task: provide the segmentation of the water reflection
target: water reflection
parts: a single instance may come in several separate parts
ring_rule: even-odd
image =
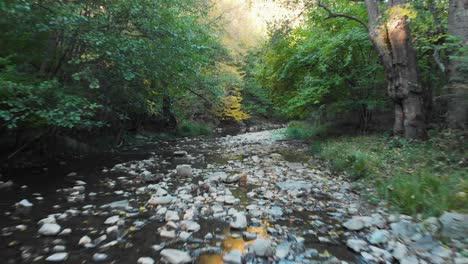
[[[239,233],[240,237],[232,237],[232,234],[230,228],[226,228],[223,233],[225,237],[223,241],[222,240],[222,245],[223,253],[219,254],[208,254],[202,255],[198,258],[197,263],[202,264],[223,264],[223,255],[233,250],[238,250],[245,254],[246,250],[246,247],[253,244],[255,240],[247,241],[244,240],[241,233]],[[257,233],[257,238],[263,238],[268,239],[267,229],[269,225],[268,223],[264,222],[262,226],[256,227],[250,227],[245,231],[252,233]]]

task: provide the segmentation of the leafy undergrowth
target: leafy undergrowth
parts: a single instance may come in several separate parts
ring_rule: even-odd
[[[312,138],[324,136],[326,132],[327,128],[325,125],[317,126],[315,126],[306,122],[300,121],[293,121],[289,123],[287,128],[285,132],[286,136],[291,139],[307,140]]]
[[[191,121],[183,121],[178,127],[176,133],[179,136],[188,137],[203,136],[207,136],[212,134],[212,128],[208,125],[203,123],[199,123]]]
[[[332,169],[337,172],[345,172],[354,180],[358,180],[365,185],[373,185],[377,191],[378,199],[386,200],[397,209],[403,213],[414,215],[420,213],[426,216],[438,215],[444,211],[453,210],[468,213],[468,169],[466,133],[450,131],[431,131],[430,140],[419,142],[379,135],[374,135],[338,138],[312,144],[310,148],[311,152],[330,162]]]

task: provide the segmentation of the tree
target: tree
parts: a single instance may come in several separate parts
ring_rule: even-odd
[[[426,133],[426,110],[425,106],[426,94],[426,90],[421,84],[417,65],[416,53],[412,45],[410,28],[408,22],[408,16],[409,8],[406,4],[406,0],[390,0],[382,6],[378,0],[365,0],[368,16],[368,23],[356,17],[345,14],[334,13],[325,5],[319,2],[319,6],[325,9],[329,14],[329,18],[341,17],[351,19],[359,23],[367,29],[369,33],[369,38],[372,42],[377,53],[384,68],[387,82],[387,91],[394,104],[394,115],[395,117],[393,130],[395,135],[403,135],[407,138],[419,139],[424,137]]]
[[[450,0],[449,9],[448,30],[451,35],[458,37],[461,41],[462,50],[458,54],[454,54],[449,61],[448,73],[449,75],[449,83],[446,88],[449,95],[448,102],[448,109],[446,117],[447,123],[449,127],[467,129],[468,113],[468,63],[467,59],[468,33],[468,2],[464,0]],[[463,57],[463,52],[465,53],[465,57]]]

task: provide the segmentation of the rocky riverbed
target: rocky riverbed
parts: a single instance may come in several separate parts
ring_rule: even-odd
[[[307,147],[299,142],[284,140],[280,129],[211,139],[185,139],[174,142],[155,142],[143,147],[149,154],[116,164],[99,165],[93,170],[71,170],[57,177],[66,180],[59,184],[43,184],[48,188],[41,193],[28,186],[14,185],[4,195],[15,198],[15,202],[2,203],[1,250],[2,263],[46,263],[53,262],[76,263],[231,263],[467,263],[468,224],[466,215],[447,212],[439,218],[417,219],[404,215],[391,214],[385,205],[369,206],[344,176],[334,175],[320,162],[307,155]]]

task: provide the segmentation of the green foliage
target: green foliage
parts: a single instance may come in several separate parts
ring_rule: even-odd
[[[331,115],[352,111],[359,111],[364,107],[370,110],[381,109],[385,107],[385,90],[383,70],[368,38],[366,30],[352,21],[344,19],[327,19],[327,14],[324,10],[312,8],[308,14],[307,20],[299,28],[273,32],[270,41],[264,48],[261,61],[262,65],[262,71],[256,74],[262,85],[268,88],[274,102],[281,107],[282,113],[290,117],[308,118],[319,109],[327,109],[322,112]],[[363,5],[347,1],[339,1],[332,5],[335,11],[342,13],[349,13],[365,19],[366,13]]]
[[[329,161],[335,171],[346,171],[352,178],[364,180],[365,185],[375,184],[381,198],[388,200],[393,206],[405,213],[411,214],[422,213],[428,215],[437,215],[443,211],[450,210],[468,211],[466,194],[468,190],[468,175],[464,161],[467,147],[466,135],[461,132],[443,131],[431,131],[431,138],[426,142],[416,142],[403,139],[375,135],[369,136],[347,137],[332,139],[320,143],[320,148],[315,150],[318,156]]]
[[[325,135],[327,131],[327,127],[324,125],[312,125],[306,122],[300,121],[293,121],[288,124],[287,130],[286,128],[285,132],[287,137],[291,139],[296,139],[305,140],[323,136]]]
[[[7,58],[20,76],[33,81],[27,87],[13,80],[4,89],[19,89],[17,93],[8,92],[11,104],[28,104],[31,113],[47,104],[51,108],[59,108],[55,111],[49,109],[44,113],[31,114],[15,125],[24,127],[35,126],[39,123],[52,126],[75,127],[81,125],[93,115],[98,105],[102,106],[96,118],[103,122],[133,120],[145,117],[164,118],[163,98],[169,98],[172,107],[176,107],[175,112],[190,112],[189,105],[198,104],[200,97],[188,96],[195,93],[216,103],[219,86],[212,76],[216,71],[216,64],[226,52],[217,37],[218,29],[208,22],[209,2],[202,0],[197,1],[181,0],[173,1],[159,0],[73,1],[35,1],[14,0],[0,3],[0,57]],[[46,94],[52,102],[40,101],[34,106],[32,102]],[[5,112],[18,111],[9,106],[2,104],[1,110]],[[18,98],[23,94],[31,94],[30,99]],[[40,87],[35,92],[33,87]],[[30,102],[19,102],[24,99]]]
[[[84,98],[71,92],[71,87],[63,87],[55,80],[45,81],[32,79],[27,76],[20,76],[9,64],[4,70],[0,72],[0,119],[7,128],[12,129],[20,127],[27,128],[56,127],[68,128],[79,127],[86,128],[103,125],[103,123],[92,119],[95,113],[100,108],[99,104],[91,103]]]
[[[177,131],[177,135],[185,137],[204,136],[208,136],[212,134],[212,128],[209,124],[198,123],[190,121],[184,121],[178,126]]]

